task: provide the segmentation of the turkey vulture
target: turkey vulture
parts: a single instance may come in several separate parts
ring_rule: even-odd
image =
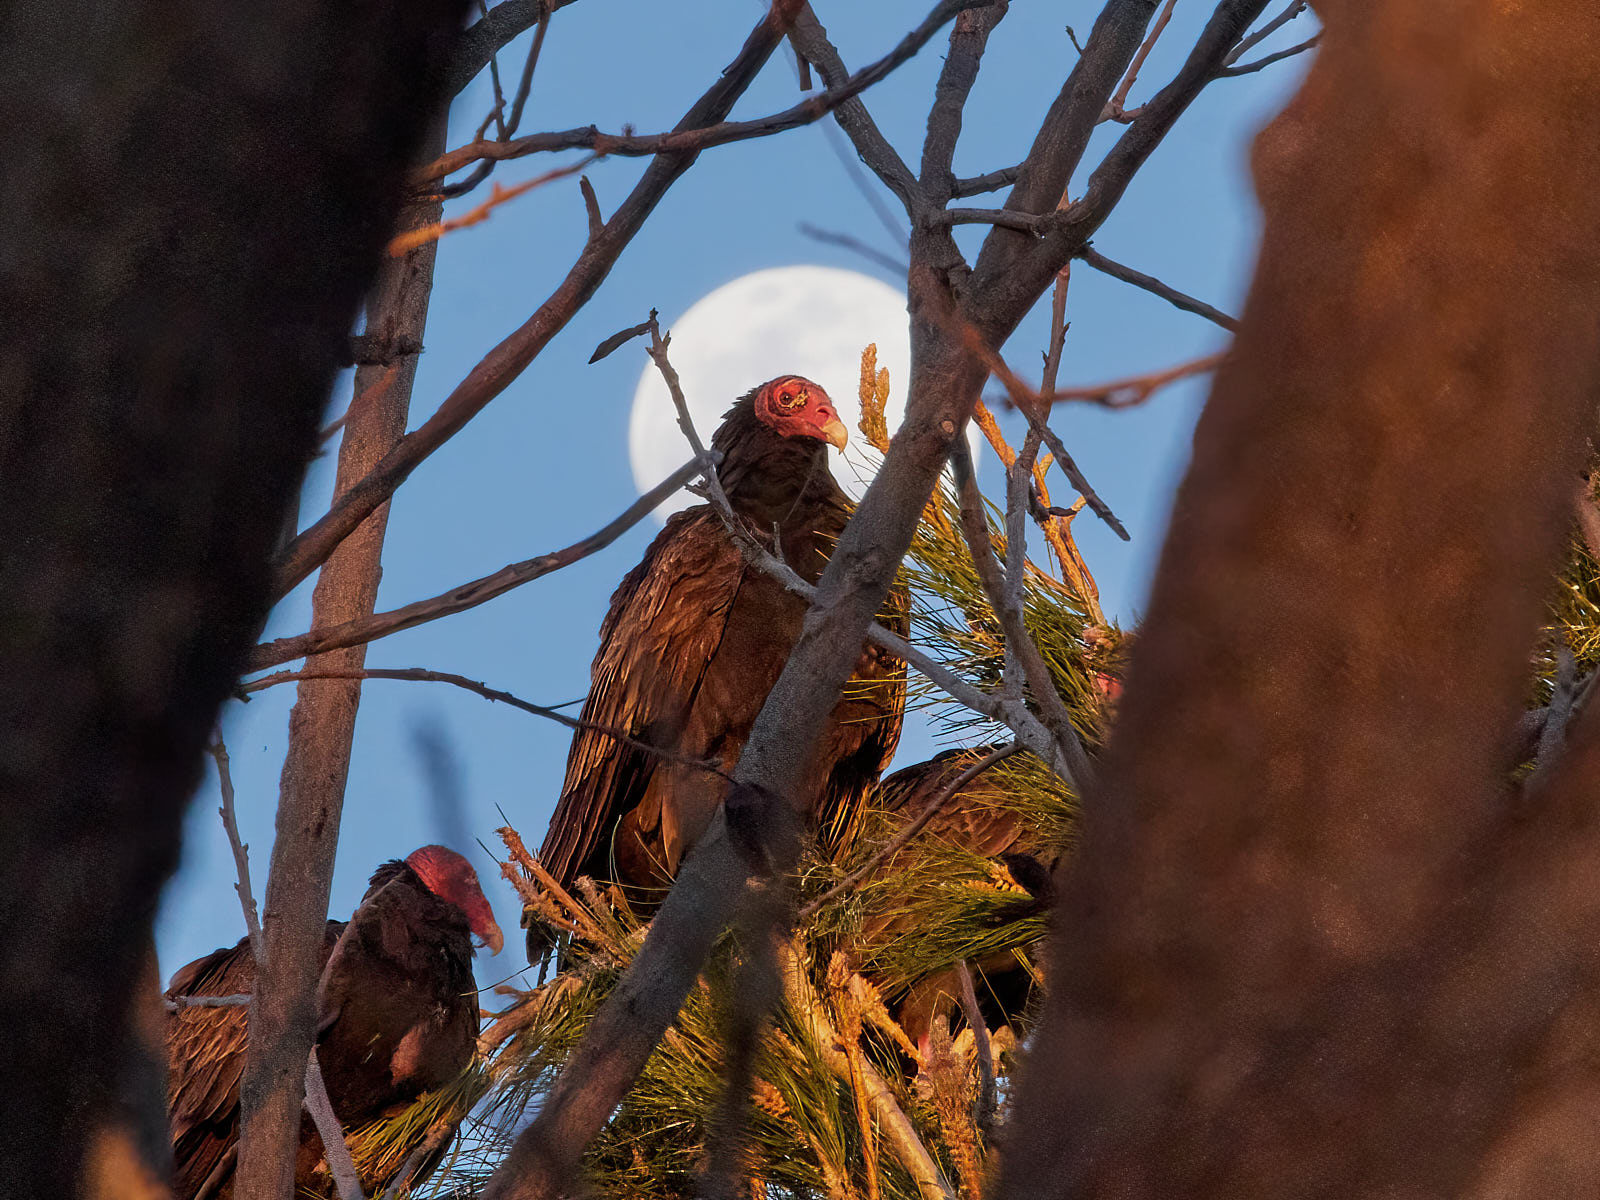
[[[496,954],[503,939],[471,865],[460,855],[441,846],[425,846],[404,859],[384,863],[372,875],[368,891],[349,923],[327,922],[318,995],[318,1059],[332,1106],[347,1129],[389,1114],[457,1077],[472,1062],[479,1025],[477,991],[471,968],[474,933]],[[168,1018],[169,1094],[176,1200],[230,1198],[238,1132],[239,1092],[247,1039],[246,1008],[181,1007]],[[247,939],[187,965],[174,974],[168,998],[250,993],[256,969]],[[321,1142],[308,1116],[303,1122],[295,1194],[332,1195],[331,1184],[321,1168]]]
[[[1029,918],[1048,908],[1054,895],[1050,869],[1040,857],[1053,862],[1056,851],[1031,834],[1017,813],[1006,806],[1002,786],[990,772],[972,779],[946,801],[919,834],[919,838],[939,840],[998,861],[1027,894],[1005,913],[1006,922]],[[877,806],[910,823],[959,775],[998,747],[944,751],[931,760],[905,767],[882,781],[877,794]],[[960,994],[957,971],[952,967],[918,979],[893,1005],[895,1016],[910,1037],[924,1047],[934,1019],[948,1019],[957,1009]],[[1021,1012],[1031,991],[1031,978],[1007,950],[972,964],[982,978],[977,991],[986,1021],[992,1026],[1008,1024]],[[863,935],[869,942],[883,942],[906,931],[913,917],[903,912],[890,912],[869,921]],[[883,860],[874,875],[891,876],[910,852],[909,846]]]
[[[623,885],[632,902],[648,906],[667,886],[724,797],[726,779],[695,764],[708,761],[729,774],[801,630],[807,603],[745,560],[710,504],[677,512],[615,592],[602,627],[580,729],[571,744],[564,785],[540,853],[544,867],[565,887],[582,875]],[[849,516],[850,504],[829,471],[827,446],[844,447],[848,436],[824,389],[803,377],[785,374],[750,391],[728,410],[711,443],[723,455],[718,474],[734,511],[750,532],[806,580],[816,583]],[[812,774],[797,790],[826,840],[848,837],[865,792],[889,762],[899,737],[905,701],[905,664],[869,645],[828,722]],[[529,912],[529,959],[540,960],[550,947],[548,930]],[[904,592],[893,594],[891,624],[906,628]],[[618,739],[609,730],[669,754],[670,759]]]

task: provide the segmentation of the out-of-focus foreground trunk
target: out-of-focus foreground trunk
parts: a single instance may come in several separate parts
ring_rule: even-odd
[[[7,313],[0,334],[0,772],[0,1016],[8,1047],[0,1059],[0,1192],[17,1200],[75,1195],[86,1128],[117,1077],[137,970],[162,883],[177,863],[181,822],[206,736],[267,608],[270,550],[315,441],[318,419],[359,302],[373,274],[464,6],[456,0],[328,5],[298,0],[243,5],[23,3],[0,16],[0,143],[0,289]]]
[[[1256,174],[1267,217],[1264,249],[1234,355],[1220,373],[1197,435],[1099,788],[1089,800],[1081,849],[1065,871],[1046,1011],[1006,1138],[1001,1196],[1145,1197],[1572,1196],[1600,1189],[1600,1081],[1593,1069],[1600,1015],[1600,843],[1592,828],[1600,757],[1600,703],[1585,711],[1548,788],[1511,802],[1509,736],[1528,683],[1530,649],[1571,519],[1570,502],[1594,416],[1600,348],[1600,11],[1580,1],[1325,2],[1325,40],[1301,94],[1257,143]]]

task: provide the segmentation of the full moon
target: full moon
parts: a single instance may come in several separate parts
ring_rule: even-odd
[[[878,366],[889,370],[890,392],[886,415],[891,434],[902,417],[909,374],[908,320],[904,293],[872,277],[845,269],[799,265],[761,270],[741,277],[704,296],[671,324],[671,360],[680,377],[696,429],[707,445],[730,404],[749,390],[779,375],[799,373],[825,388],[851,435],[847,451],[831,450],[833,472],[843,489],[859,500],[883,458],[859,432],[858,384],[861,351],[876,342]],[[679,428],[670,395],[654,365],[647,362],[636,389],[630,421],[630,455],[635,484],[643,494],[688,460],[692,453]],[[682,490],[655,510],[658,519],[698,501]]]

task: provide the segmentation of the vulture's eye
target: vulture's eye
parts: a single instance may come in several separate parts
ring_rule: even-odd
[[[805,389],[793,392],[786,389],[779,392],[778,397],[779,404],[786,409],[795,409],[804,407],[808,399],[808,393]]]

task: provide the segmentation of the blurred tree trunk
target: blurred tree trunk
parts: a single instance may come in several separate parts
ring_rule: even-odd
[[[289,744],[281,776],[275,838],[263,912],[264,955],[250,1012],[249,1055],[241,1087],[242,1125],[236,1188],[240,1197],[286,1197],[292,1192],[307,1058],[315,1035],[318,974],[361,684],[358,679],[301,681],[290,719]],[[362,479],[404,434],[431,289],[438,242],[431,241],[400,258],[386,258],[367,303],[364,362],[357,370],[339,452],[336,494]],[[313,631],[372,615],[376,601],[389,505],[381,505],[336,549],[320,573],[313,595]],[[305,668],[358,672],[365,663],[366,645],[310,656]],[[410,231],[439,221],[443,202],[431,200],[406,207],[399,227]],[[445,121],[438,118],[421,154],[425,160],[444,151]]]
[[[1089,797],[1081,847],[1065,873],[1048,1003],[1006,1139],[1001,1196],[1145,1197],[1574,1196],[1600,1189],[1600,1078],[1593,1073],[1600,1019],[1600,842],[1594,835],[1600,704],[1590,705],[1552,787],[1509,807],[1510,735],[1527,689],[1534,635],[1571,522],[1571,499],[1594,418],[1600,350],[1600,10],[1576,0],[1514,6],[1483,0],[1389,4],[1326,0],[1323,48],[1297,100],[1258,140],[1255,169],[1267,220],[1263,251],[1239,339],[1202,416],[1097,795]]]
[[[85,1157],[83,1200],[171,1200],[172,1149],[168,1113],[168,1062],[165,1045],[167,1023],[154,938],[148,940],[131,996],[131,1023],[116,1090],[97,1111],[99,1120]]]
[[[8,312],[0,334],[0,826],[0,1014],[8,1045],[0,1061],[0,1191],[12,1200],[76,1195],[87,1128],[120,1070],[131,998],[161,885],[177,862],[183,810],[199,775],[202,746],[267,609],[270,548],[315,442],[318,420],[359,301],[375,273],[444,60],[466,9],[460,2],[330,5],[301,0],[242,5],[21,3],[0,14],[0,131],[6,167],[0,174],[0,287]]]

